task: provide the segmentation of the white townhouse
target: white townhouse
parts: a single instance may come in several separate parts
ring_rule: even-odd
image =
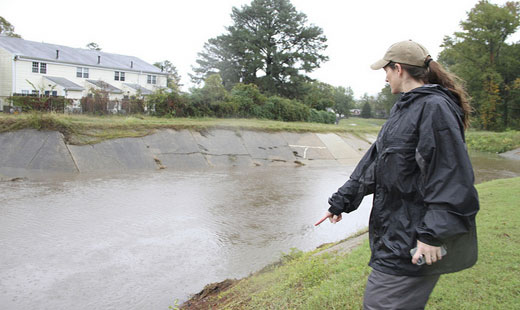
[[[62,96],[72,99],[75,104],[79,104],[80,99],[88,95],[89,91],[103,89],[109,93],[110,100],[121,99],[127,96],[142,95],[147,95],[159,88],[167,88],[167,74],[160,69],[136,57],[108,53],[99,51],[31,41],[0,35],[0,112],[6,104],[6,98],[14,94],[36,94]]]

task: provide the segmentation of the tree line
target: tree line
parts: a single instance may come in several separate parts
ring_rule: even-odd
[[[460,23],[462,30],[444,38],[442,51],[439,58],[440,62],[457,75],[465,82],[466,88],[471,97],[471,103],[474,110],[472,126],[488,130],[501,130],[509,128],[520,129],[520,42],[507,43],[507,39],[518,30],[520,23],[520,3],[511,1],[501,6],[490,3],[485,0],[480,0],[468,13],[467,19]]]
[[[342,117],[348,117],[352,108],[361,109],[361,116],[387,118],[398,96],[392,94],[387,84],[375,97],[365,94],[356,101],[351,87],[337,87],[312,79],[307,75],[329,59],[324,55],[327,39],[320,27],[308,23],[306,15],[296,10],[289,0],[254,0],[248,5],[232,9],[232,23],[224,33],[207,41],[198,55],[191,79],[198,85],[187,92],[181,92],[180,76],[172,62],[167,60],[153,64],[168,73],[168,91],[160,91],[148,97],[147,104],[156,115],[181,116],[250,117],[300,121],[332,120],[332,115],[324,116],[331,111]],[[488,130],[520,129],[520,42],[507,42],[508,38],[517,31],[520,24],[520,2],[510,1],[501,6],[481,0],[467,13],[467,19],[460,22],[462,30],[444,38],[438,61],[461,78],[470,96],[473,108],[472,127]],[[15,36],[14,27],[2,18],[2,33]],[[96,43],[89,43],[89,48],[98,47]]]

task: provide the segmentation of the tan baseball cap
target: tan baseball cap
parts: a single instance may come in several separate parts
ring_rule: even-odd
[[[411,40],[398,42],[390,46],[390,48],[386,52],[382,59],[379,60],[371,65],[371,69],[378,70],[393,62],[415,66],[424,67],[426,58],[430,55],[426,48],[418,43]]]

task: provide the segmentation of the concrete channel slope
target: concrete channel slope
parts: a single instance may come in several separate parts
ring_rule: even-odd
[[[355,165],[376,137],[369,136],[361,138],[350,134],[318,133],[268,132],[241,130],[214,129],[206,131],[182,130],[163,130],[151,135],[140,138],[125,138],[109,140],[93,145],[67,145],[62,134],[54,131],[41,131],[27,129],[0,134],[0,179],[85,173],[112,173],[163,169],[174,170],[197,170],[211,168],[277,166]]]

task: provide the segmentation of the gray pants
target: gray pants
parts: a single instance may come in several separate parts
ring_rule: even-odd
[[[365,310],[409,310],[424,309],[430,295],[438,280],[440,275],[418,277],[398,276],[387,274],[374,270],[369,275],[365,292],[363,305]]]

